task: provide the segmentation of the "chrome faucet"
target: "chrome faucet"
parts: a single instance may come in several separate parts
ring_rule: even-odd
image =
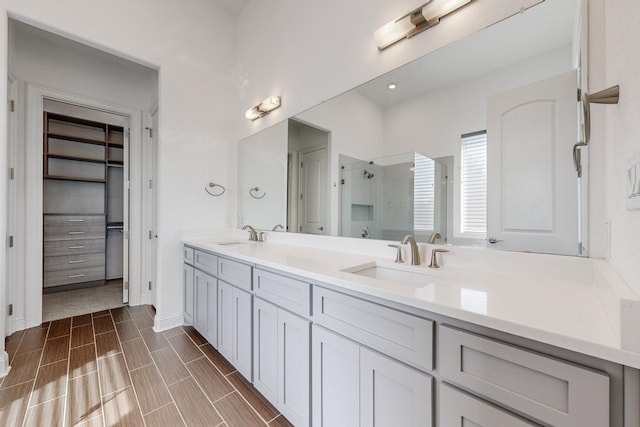
[[[449,252],[449,250],[443,249],[433,249],[432,252],[431,257],[431,261],[428,267],[433,268],[440,268],[437,261],[437,253],[444,252]]]
[[[258,236],[256,231],[253,227],[249,225],[246,225],[242,227],[242,230],[248,230],[249,232],[249,240],[252,241],[258,241]]]
[[[280,224],[276,224],[272,229],[272,231],[278,231],[278,229],[282,229],[284,232],[284,227]]]
[[[428,240],[429,245],[430,244],[434,244],[436,240],[441,238],[442,237],[439,232],[432,232]]]
[[[420,265],[420,256],[419,249],[415,240],[413,236],[411,235],[406,235],[403,239],[401,243],[404,244],[410,244],[411,250],[411,265]]]

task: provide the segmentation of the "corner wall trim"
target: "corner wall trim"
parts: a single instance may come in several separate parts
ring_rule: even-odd
[[[8,354],[5,350],[0,357],[0,378],[5,377],[10,372],[11,368],[9,365],[9,356]]]
[[[160,318],[157,314],[155,318],[153,330],[157,333],[176,327],[184,325],[184,317],[182,313],[171,316]]]

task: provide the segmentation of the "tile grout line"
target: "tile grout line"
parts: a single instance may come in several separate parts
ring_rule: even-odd
[[[70,376],[71,347],[72,343],[73,323],[73,316],[70,319],[70,330],[69,347],[67,357],[67,380],[65,385],[65,389],[63,407],[63,426],[66,425],[67,417],[67,412],[66,414],[68,400]],[[92,332],[93,334],[93,326],[91,322]]]
[[[48,328],[47,326],[47,331],[44,342],[42,347],[38,364],[29,395],[29,397],[26,408],[24,416],[22,422],[22,427],[26,427],[25,425],[27,417],[27,413],[29,409],[30,405],[35,389],[36,380],[37,380],[40,369],[40,365],[42,361],[44,354],[44,349],[46,345],[49,334],[50,332],[51,324],[50,322]]]
[[[247,404],[251,409],[264,423],[268,425],[268,423],[259,413],[243,394],[240,391],[222,372],[215,364],[204,355],[205,357],[221,375],[231,386],[234,391],[238,393],[238,394]],[[186,336],[193,342],[200,351],[204,354],[204,353],[200,347],[195,342],[186,332],[183,327],[181,327]],[[218,402],[223,399],[222,398],[220,399],[216,400],[216,402]],[[227,397],[233,393],[229,393],[228,395],[223,397]],[[217,409],[213,403],[212,401],[213,406]],[[197,379],[195,383],[198,383]],[[281,415],[279,411],[278,410],[279,415]],[[210,344],[208,341],[206,343]],[[238,372],[237,370],[233,372]],[[200,359],[195,359],[197,360],[201,359],[199,358]],[[215,346],[214,349],[215,351]],[[185,366],[186,368],[186,363]],[[208,395],[207,398],[208,400]],[[226,419],[225,422],[226,424]]]
[[[160,377],[161,381],[165,384],[165,387],[170,398],[172,403],[176,409],[177,412],[185,427],[187,427],[187,424],[179,408],[174,399],[172,394],[169,389],[169,385],[166,382],[163,376],[162,376],[154,358],[153,359],[152,353],[146,342],[141,334],[142,339],[143,343],[147,349],[151,358],[153,366],[155,367],[156,371]],[[158,410],[170,405],[168,404],[156,409],[146,414],[147,415]],[[145,415],[143,413],[143,421],[146,425]],[[132,385],[135,392],[135,387],[132,380]],[[127,307],[127,311],[131,317],[131,314]],[[155,351],[159,351],[163,349],[159,349]],[[140,408],[141,414],[143,410]],[[167,338],[168,345],[170,344]],[[139,328],[138,330],[139,334],[140,332]]]
[[[192,373],[190,369],[182,359],[175,349],[171,341],[167,338],[168,343],[176,354],[191,378],[202,392],[205,398],[210,404],[213,408],[216,413],[220,416],[221,419],[226,425],[226,421],[218,409],[210,399],[199,382]],[[191,339],[180,325],[180,328],[185,335],[193,342]],[[196,344],[196,348],[200,349],[199,348]],[[202,359],[198,358],[197,360]]]
[[[122,350],[122,356],[127,372],[131,386],[141,418],[144,426],[147,426],[146,421],[144,418],[142,410],[137,392],[135,388],[134,383],[131,376],[131,371],[129,368],[129,364],[126,357],[124,350],[123,343],[120,339],[120,337],[115,321],[110,310],[110,316],[114,324],[114,327],[118,341]],[[105,418],[105,426],[106,424],[106,416]]]
[[[100,376],[100,367],[98,355],[97,343],[95,331],[94,320],[93,313],[90,313],[91,317],[91,322],[93,334],[94,346],[95,359],[96,367],[96,372],[98,384],[98,388],[100,396],[100,406],[102,418],[102,423],[103,427],[106,427],[106,422],[104,412],[104,406],[102,400],[102,386]]]

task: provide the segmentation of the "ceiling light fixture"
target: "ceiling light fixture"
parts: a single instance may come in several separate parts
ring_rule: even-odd
[[[395,83],[392,83],[388,84],[388,89],[391,89],[392,90],[397,88],[397,85]]]
[[[280,107],[281,103],[281,98],[278,96],[270,96],[254,107],[251,108],[245,112],[245,118],[253,121],[264,116],[268,114],[272,111]]]
[[[473,0],[430,0],[419,7],[396,19],[386,24],[375,31],[374,36],[379,50],[382,50],[405,38],[409,38],[439,23],[441,18],[459,9]]]

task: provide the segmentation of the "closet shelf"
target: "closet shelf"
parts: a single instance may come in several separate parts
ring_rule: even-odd
[[[74,136],[57,133],[45,132],[45,137],[59,139],[68,141],[85,143],[89,144],[105,146],[108,142],[104,140],[99,140]],[[118,145],[116,144],[110,144],[111,145]]]
[[[45,179],[57,180],[85,182],[102,183],[106,183],[106,179],[99,179],[83,178],[67,176],[45,175],[42,177]]]
[[[95,159],[83,157],[73,156],[55,154],[45,153],[46,158],[51,158],[67,160],[82,161],[82,162],[99,163],[104,164],[106,160],[102,159]]]

